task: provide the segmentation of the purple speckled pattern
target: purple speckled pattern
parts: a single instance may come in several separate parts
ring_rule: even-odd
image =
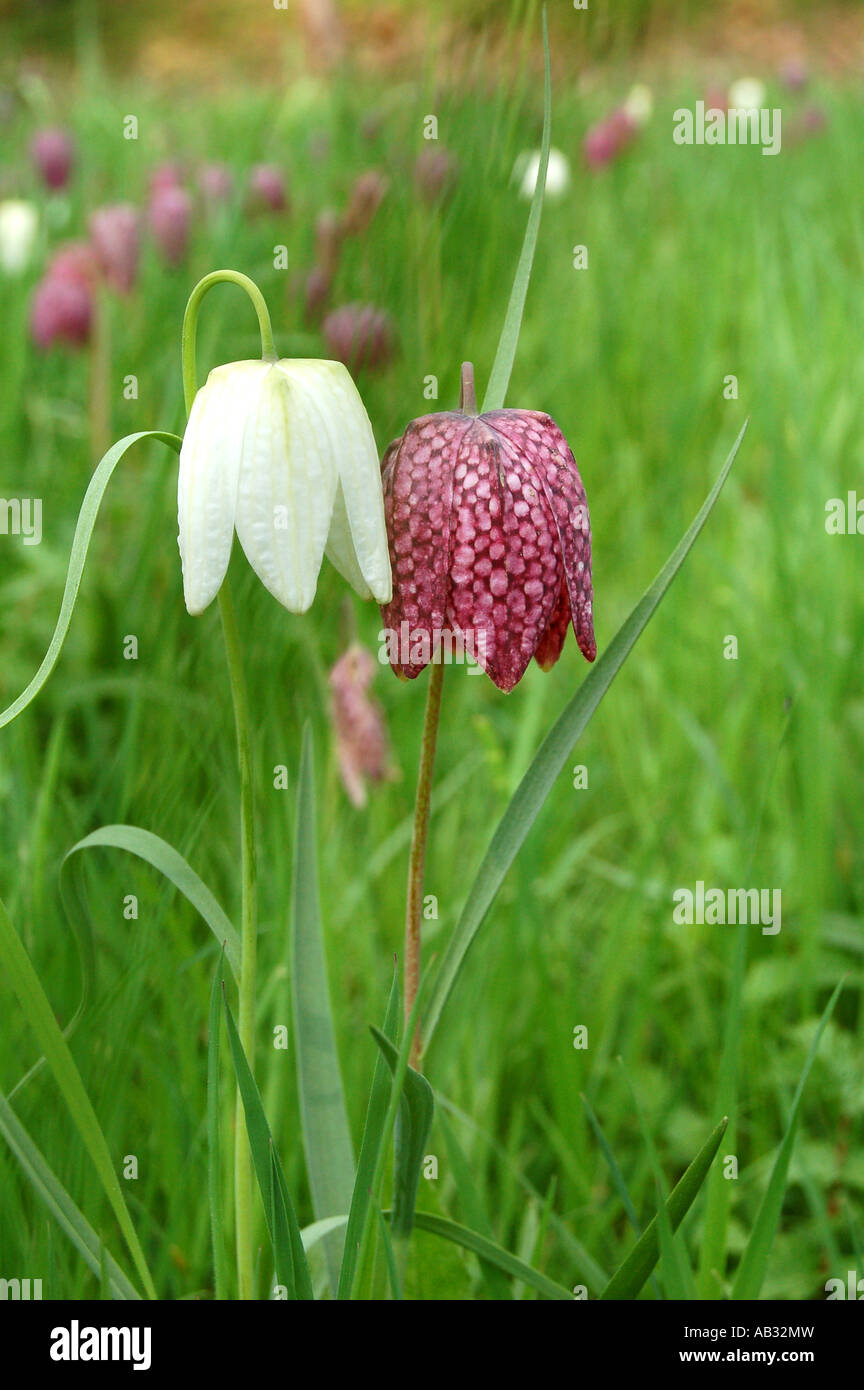
[[[397,633],[406,621],[411,632],[435,634],[447,629],[471,638],[475,655],[495,684],[506,693],[517,685],[533,655],[545,670],[558,661],[571,619],[580,649],[589,662],[595,659],[590,524],[586,496],[573,454],[556,423],[545,413],[507,409],[481,416],[446,411],[414,420],[383,456],[382,473],[393,582],[393,599],[382,611],[385,627]],[[427,662],[393,664],[402,677],[416,678]]]

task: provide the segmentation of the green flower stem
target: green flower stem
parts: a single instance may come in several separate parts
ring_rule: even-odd
[[[431,790],[440,714],[444,671],[443,661],[435,660],[431,665],[422,738],[409,865],[406,909],[404,967],[404,1015],[406,1029],[409,1024],[419,986],[421,961],[421,927],[425,864]],[[415,1029],[409,1061],[413,1067],[419,1067],[423,1049],[419,1021]]]
[[[242,889],[238,1032],[250,1069],[254,1075],[257,933],[257,895],[252,748],[248,701],[237,624],[227,578],[220,588],[218,599],[233,704],[240,782],[241,855]],[[204,296],[217,283],[233,283],[246,291],[258,315],[263,360],[277,360],[269,313],[262,294],[251,279],[233,270],[218,270],[204,277],[191,293],[185,313],[182,334],[182,373],[187,418],[196,394],[196,342],[198,313]],[[254,1271],[252,1205],[253,1196],[251,1154],[241,1096],[238,1087],[235,1110],[235,1237],[239,1298],[246,1300],[254,1298]]]
[[[248,703],[237,625],[229,587],[226,580],[220,588],[218,599],[233,701],[240,779],[242,901],[241,914],[241,950],[238,1030],[250,1070],[254,1074],[256,973],[257,953],[257,889],[251,736]],[[251,1151],[247,1135],[244,1109],[238,1088],[235,1111],[235,1226],[239,1298],[254,1298],[254,1263],[253,1259]]]
[[[190,295],[185,312],[182,333],[182,363],[184,394],[187,417],[197,390],[195,353],[198,311],[204,295],[217,283],[232,283],[245,290],[257,313],[261,339],[261,355],[264,360],[278,360],[268,308],[259,288],[250,278],[237,271],[225,269],[212,272],[201,279]]]

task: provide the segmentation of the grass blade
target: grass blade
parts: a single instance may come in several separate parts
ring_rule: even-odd
[[[224,1241],[222,1219],[222,1155],[220,1129],[220,1090],[219,1083],[221,1022],[220,1018],[221,960],[220,967],[215,973],[210,1001],[207,1070],[208,1191],[214,1271],[214,1296],[219,1302],[228,1298],[228,1261]]]
[[[408,1065],[405,1072],[395,1132],[392,1229],[399,1240],[406,1240],[411,1232],[421,1169],[434,1113],[434,1098],[428,1080]],[[374,1026],[371,1031],[395,1079],[399,1062],[399,1055],[393,1043]]]
[[[124,437],[110,448],[97,466],[89,484],[77,520],[60,612],[48,650],[36,674],[22,693],[0,713],[0,729],[9,723],[30,704],[48,679],[61,651],[73,614],[91,538],[103,496],[115,468],[131,446],[144,439],[155,439],[166,444],[179,454],[182,444],[181,437],[161,431],[142,431]]]
[[[603,1300],[630,1300],[635,1299],[657,1263],[660,1251],[658,1218],[654,1217],[646,1228],[644,1233],[628,1256],[613,1276],[600,1296]],[[700,1189],[718,1149],[727,1125],[725,1117],[718,1125],[676,1185],[665,1204],[665,1211],[671,1234],[678,1228]]]
[[[124,1237],[148,1298],[155,1299],[156,1293],[147,1263],[130,1215],[106,1140],[66,1040],[56,1020],[53,1010],[29,957],[3,905],[0,901],[0,962],[35,1035],[96,1171]]]
[[[196,910],[210,929],[219,945],[224,948],[225,957],[236,979],[239,971],[240,953],[240,938],[230,920],[209,889],[179,852],[157,835],[135,826],[118,824],[100,827],[72,846],[63,859],[63,865],[75,854],[86,849],[97,847],[115,848],[131,853],[148,863],[158,871],[181,892]]]
[[[525,234],[502,330],[482,406],[482,413],[502,408],[505,401],[514,362],[539,231],[547,173],[551,135],[551,68],[546,10],[544,5],[542,20],[544,59],[544,117],[539,167],[528,218]]]
[[[223,987],[224,1012],[236,1077],[244,1108],[248,1138],[274,1256],[277,1282],[285,1286],[289,1299],[311,1300],[314,1296],[299,1226],[294,1207],[275,1148],[258,1089],[249,1067]]]
[[[0,1131],[27,1178],[61,1229],[69,1238],[96,1277],[101,1278],[103,1269],[110,1297],[122,1300],[140,1300],[140,1295],[111,1255],[104,1249],[104,1243],[87,1221],[17,1117],[5,1097],[0,1093]]]
[[[391,1087],[389,1072],[383,1053],[379,1052],[376,1059],[353,1192],[350,1207],[337,1295],[338,1299],[349,1299],[352,1293],[366,1220],[387,1118]],[[384,1021],[383,1032],[392,1042],[397,1036],[399,1009],[398,975],[395,971]]]
[[[581,685],[545,739],[505,811],[482,862],[437,973],[422,1030],[428,1047],[470,948],[507,873],[572,750],[664,596],[708,518],[732,466],[746,429],[745,422],[711,491],[681,541]]]
[[[506,1274],[523,1282],[545,1297],[557,1301],[573,1301],[573,1293],[547,1277],[481,1234],[432,1213],[416,1212],[414,1218],[416,1228],[447,1239],[496,1266]]]
[[[355,1166],[332,1016],[318,894],[314,758],[311,732],[308,722],[304,728],[298,785],[292,904],[292,989],[299,1100],[308,1177],[315,1216],[320,1220],[348,1210],[354,1186]],[[337,1293],[345,1233],[337,1229],[324,1243],[332,1295]]]
[[[823,1013],[811,1044],[795,1093],[785,1133],[749,1239],[741,1259],[732,1288],[731,1297],[736,1300],[759,1298],[769,1257],[779,1222],[786,1188],[787,1175],[796,1133],[799,1111],[804,1089],[825,1028],[830,1018],[844,983],[839,981]]]
[[[472,1228],[487,1238],[492,1239],[493,1233],[484,1202],[476,1183],[467,1157],[445,1112],[439,1109],[438,1122],[444,1137],[449,1162],[462,1210]],[[512,1298],[512,1289],[498,1267],[480,1259],[480,1269],[491,1299],[495,1301],[506,1301]]]

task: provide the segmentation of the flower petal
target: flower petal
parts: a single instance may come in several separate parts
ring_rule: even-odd
[[[540,412],[503,410],[487,417],[499,433],[504,434],[536,475],[554,519],[557,543],[562,558],[567,583],[574,630],[580,650],[589,662],[596,658],[596,643],[593,626],[593,600],[590,522],[586,495],[575,459],[560,429],[548,415]]]
[[[522,677],[549,622],[559,594],[562,571],[553,517],[539,483],[513,445],[489,425],[497,418],[491,414],[475,421],[463,440],[454,472],[454,494],[451,530],[449,623],[471,641],[478,662],[500,689],[508,693]]]
[[[244,417],[247,406],[249,375],[236,369],[259,364],[234,364],[212,370],[205,385],[196,393],[180,452],[178,484],[179,543],[186,607],[193,616],[202,613],[217,594],[226,573],[232,546]]]
[[[393,600],[382,607],[383,623],[401,645],[403,632],[408,634],[408,651],[400,651],[400,660],[390,662],[397,674],[414,679],[429,662],[434,636],[443,631],[446,619],[449,578],[451,514],[453,499],[453,455],[474,421],[460,414],[443,412],[412,421],[402,438],[388,448],[381,466],[394,584]],[[416,652],[411,660],[411,646]]]
[[[337,479],[330,438],[326,428],[326,412],[332,408],[316,381],[300,370],[302,362],[283,361],[278,363],[262,363],[256,395],[247,419],[237,497],[236,530],[245,554],[262,583],[291,612],[306,612],[314,597],[335,498]]]
[[[362,597],[372,596],[380,603],[388,603],[392,595],[392,578],[385,522],[379,457],[371,425],[360,395],[347,369],[340,361],[303,361],[290,364],[300,370],[320,394],[325,424],[339,481],[327,544],[328,558]]]

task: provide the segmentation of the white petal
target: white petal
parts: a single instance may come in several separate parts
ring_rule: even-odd
[[[254,406],[247,419],[237,499],[236,530],[248,560],[264,585],[290,612],[306,612],[314,598],[335,496],[337,480],[319,391],[294,370],[296,362],[269,363],[259,381]]]
[[[307,380],[314,381],[322,403],[330,445],[339,481],[327,543],[327,557],[362,598],[374,597],[379,603],[389,602],[392,596],[392,580],[386,529],[379,457],[371,425],[361,398],[350,374],[342,363],[327,361],[305,361],[290,364],[302,370]]]
[[[236,363],[214,369],[194,400],[181,448],[178,484],[179,545],[182,565],[185,603],[190,614],[197,615],[204,611],[219,590],[229,563],[233,535],[244,413],[253,374],[243,369],[261,367],[260,363]]]

